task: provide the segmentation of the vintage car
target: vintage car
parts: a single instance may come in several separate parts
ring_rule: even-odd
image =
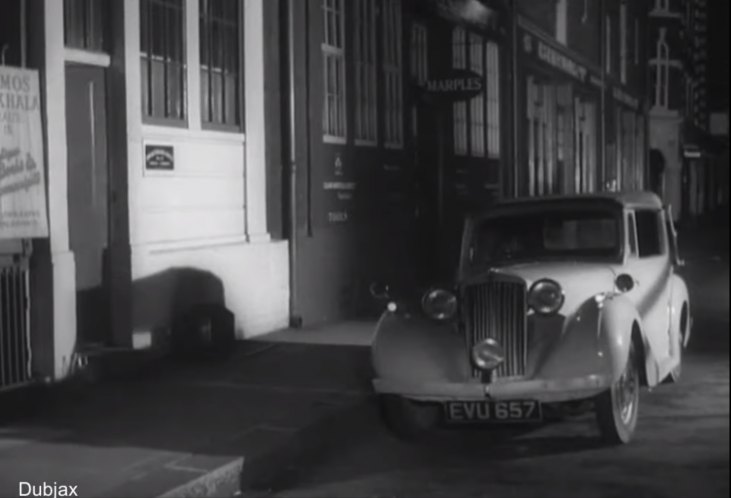
[[[379,398],[386,423],[400,436],[413,438],[439,423],[540,423],[556,414],[559,418],[576,411],[594,410],[600,433],[609,443],[629,443],[637,426],[640,388],[679,380],[682,354],[691,334],[691,311],[686,283],[675,271],[682,263],[677,252],[677,238],[670,211],[653,193],[637,192],[506,200],[484,213],[468,217],[463,233],[459,267],[451,284],[431,287],[418,296],[394,297],[386,285],[374,286],[371,292],[388,302],[375,331],[371,348],[374,377],[372,384]]]

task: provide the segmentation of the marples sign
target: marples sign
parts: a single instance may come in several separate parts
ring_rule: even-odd
[[[464,100],[468,100],[484,92],[484,84],[482,76],[472,71],[466,70],[454,70],[442,77],[431,78],[425,82],[425,89],[430,95],[438,100],[452,102]]]

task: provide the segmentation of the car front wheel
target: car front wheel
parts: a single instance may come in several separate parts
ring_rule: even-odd
[[[412,441],[417,440],[437,425],[439,418],[439,406],[420,403],[395,395],[382,395],[379,400],[382,415],[388,428],[398,437],[403,440]]]
[[[598,396],[595,407],[597,422],[603,439],[612,444],[626,444],[632,439],[637,423],[639,407],[640,378],[635,346],[631,344],[626,366],[624,371],[618,380],[606,391]]]

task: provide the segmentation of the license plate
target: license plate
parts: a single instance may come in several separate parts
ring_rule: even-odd
[[[511,400],[507,401],[492,401],[448,402],[444,404],[447,421],[453,423],[525,422],[540,422],[542,418],[542,412],[540,403],[532,400]]]

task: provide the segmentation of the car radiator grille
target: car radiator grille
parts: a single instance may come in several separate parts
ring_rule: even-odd
[[[487,282],[469,285],[465,290],[465,311],[466,339],[469,353],[473,345],[487,338],[495,339],[505,351],[505,360],[493,373],[493,378],[520,377],[525,375],[527,359],[526,302],[526,285],[522,282],[495,279]],[[479,370],[473,367],[473,376],[481,378],[483,373]]]

